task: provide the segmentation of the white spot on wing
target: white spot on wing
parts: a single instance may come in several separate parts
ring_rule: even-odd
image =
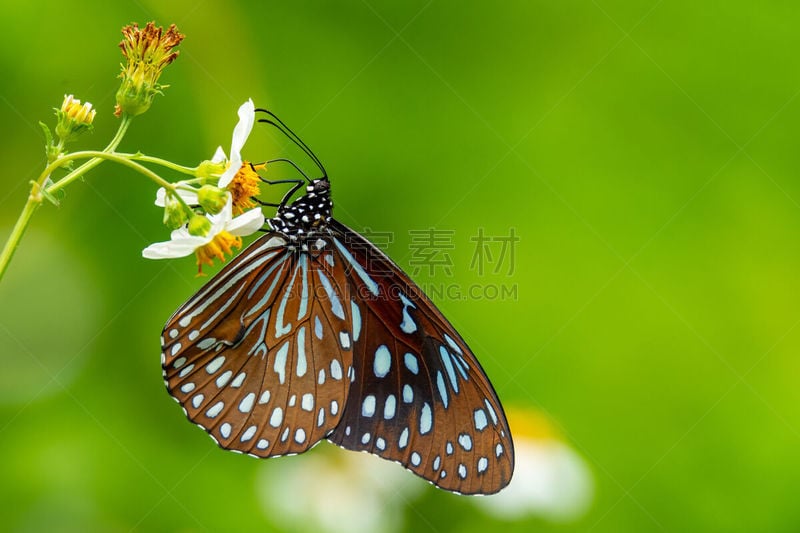
[[[274,365],[274,370],[278,375],[280,384],[285,384],[285,369],[286,361],[289,349],[289,343],[287,340],[281,347],[276,355]]]
[[[283,409],[280,407],[276,407],[273,411],[270,420],[270,425],[275,428],[279,427],[283,419]]]
[[[212,374],[219,370],[225,360],[225,356],[218,356],[206,365],[206,370],[208,374]]]
[[[430,406],[426,401],[421,409],[420,420],[420,433],[424,435],[430,431],[432,427],[432,414]]]
[[[388,395],[385,401],[384,410],[384,417],[387,421],[394,417],[396,409],[396,399],[394,395]]]
[[[231,370],[228,370],[216,378],[215,382],[218,388],[219,387],[220,388],[224,386],[230,379],[233,373]]]
[[[257,430],[257,426],[255,425],[251,425],[242,435],[240,439],[241,442],[246,442],[250,440],[255,434]]]
[[[247,413],[251,411],[253,407],[255,399],[256,393],[250,392],[243,398],[238,407],[239,411],[243,413]]]
[[[375,412],[376,403],[376,399],[374,395],[369,395],[364,398],[362,405],[362,416],[367,417],[372,417]]]
[[[391,366],[391,354],[387,346],[382,344],[376,349],[374,358],[373,369],[375,376],[379,378],[382,378],[386,376],[390,370]]]
[[[219,401],[206,411],[206,416],[209,418],[214,418],[221,412],[224,407],[224,401]]]

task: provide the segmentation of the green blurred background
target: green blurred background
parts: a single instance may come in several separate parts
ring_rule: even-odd
[[[800,388],[798,283],[800,212],[797,129],[800,119],[800,12],[788,2],[593,1],[581,2],[213,2],[4,2],[0,52],[0,158],[0,236],[6,237],[44,160],[39,119],[52,124],[51,110],[69,92],[97,107],[96,130],[75,147],[98,148],[113,135],[121,26],[132,21],[174,23],[187,35],[179,58],[162,77],[171,86],[133,126],[121,147],[192,164],[209,157],[219,143],[227,150],[237,107],[248,98],[279,113],[317,151],[332,179],[337,218],[356,227],[395,232],[389,255],[411,270],[410,230],[435,228],[453,230],[452,274],[423,270],[414,277],[421,283],[517,287],[518,298],[436,299],[477,353],[505,404],[541,411],[588,464],[594,478],[594,498],[588,513],[557,525],[537,517],[501,523],[507,531],[796,531],[800,526]],[[163,389],[159,359],[159,332],[170,313],[200,286],[192,259],[158,263],[140,258],[144,245],[167,237],[150,183],[119,167],[105,164],[69,188],[61,207],[39,209],[0,289],[0,529],[15,531],[267,531],[280,527],[262,508],[255,486],[263,462],[221,451],[185,417]],[[464,498],[429,489],[405,508],[402,528],[409,531],[485,531],[498,525]],[[513,275],[470,269],[478,228],[490,235],[519,235]],[[262,128],[255,132],[244,156],[265,159],[287,151],[286,141]]]

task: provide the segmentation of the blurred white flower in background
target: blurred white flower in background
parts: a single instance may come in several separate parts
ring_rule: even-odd
[[[514,441],[515,459],[515,469],[511,484],[497,494],[473,499],[476,505],[489,514],[505,520],[518,520],[534,516],[553,522],[565,522],[577,520],[588,511],[593,497],[594,482],[588,465],[570,446],[559,439],[548,421],[540,414],[531,410],[512,409],[506,412]]]
[[[290,530],[317,531],[328,533],[395,532],[403,529],[403,519],[411,504],[421,495],[432,494],[437,490],[425,481],[396,464],[365,453],[358,453],[323,444],[307,454],[264,462],[257,480],[257,490],[265,515],[276,525]],[[559,523],[577,520],[589,509],[593,495],[593,479],[587,464],[572,448],[558,437],[550,422],[535,410],[512,409],[507,413],[514,441],[516,459],[514,476],[509,486],[497,494],[489,496],[463,496],[464,500],[491,517],[505,521],[517,521],[535,518]]]
[[[277,525],[293,530],[297,529],[297,524],[303,524],[302,530],[332,533],[390,532],[402,530],[404,510],[429,484],[394,463],[365,453],[347,451],[324,444],[310,452],[300,456],[267,461],[262,468],[257,483],[257,488],[265,515]]]

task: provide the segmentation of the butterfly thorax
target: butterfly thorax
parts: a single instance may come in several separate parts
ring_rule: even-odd
[[[290,204],[280,207],[275,217],[269,219],[268,223],[272,229],[285,235],[290,241],[301,243],[313,237],[316,232],[326,227],[331,218],[332,208],[332,203],[330,195],[330,185],[327,178],[320,178],[312,181],[306,188],[306,193]]]

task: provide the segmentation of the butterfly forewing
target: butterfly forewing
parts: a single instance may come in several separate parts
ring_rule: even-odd
[[[280,236],[272,234],[260,238],[226,267],[203,289],[175,313],[163,331],[163,374],[169,391],[182,406],[191,420],[205,429],[222,447],[262,457],[304,452],[329,433],[339,423],[352,375],[351,311],[344,273],[337,273],[330,268],[330,252],[324,249],[313,254],[289,250]]]
[[[367,451],[397,462],[442,488],[466,494],[495,493],[509,483],[513,469],[513,446],[503,410],[491,385],[468,346],[420,289],[384,254],[365,239],[336,221],[331,221],[337,260],[348,274],[352,293],[360,295],[353,314],[355,376],[341,422],[329,439],[348,449]]]

